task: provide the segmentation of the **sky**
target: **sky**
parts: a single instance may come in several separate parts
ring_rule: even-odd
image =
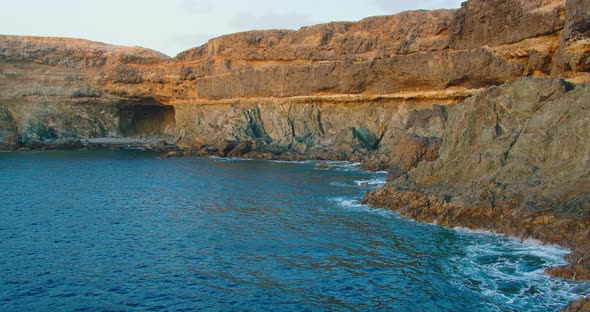
[[[406,10],[425,9],[458,8],[463,0],[207,0],[17,0],[0,0],[0,34],[81,38],[124,46],[139,46],[154,49],[170,56],[174,56],[182,51],[206,43],[209,39],[226,34],[257,29],[298,29],[303,26],[336,21],[355,21],[371,16],[392,14]]]

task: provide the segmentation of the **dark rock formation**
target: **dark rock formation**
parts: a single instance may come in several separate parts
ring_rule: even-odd
[[[417,166],[422,161],[433,161],[439,158],[439,151],[441,143],[441,138],[435,137],[424,138],[414,134],[403,136],[403,138],[393,150],[390,162],[391,166],[388,172],[388,179],[394,179],[398,178]]]
[[[13,118],[9,111],[4,108],[0,106],[0,149],[14,149],[18,147],[20,140],[17,127]]]
[[[579,300],[570,304],[565,308],[560,311],[565,312],[585,312],[590,311],[590,297],[586,297]]]
[[[383,187],[368,194],[365,201],[373,206],[386,207],[398,210],[401,215],[415,219],[445,225],[494,230],[519,238],[533,238],[570,247],[576,251],[570,256],[572,266],[549,270],[551,274],[578,279],[590,279],[590,188],[590,114],[590,84],[575,85],[558,79],[528,78],[480,92],[461,104],[450,109],[446,130],[442,138],[439,159],[432,161],[423,161],[416,167]],[[410,149],[415,150],[415,142],[410,142]]]
[[[257,142],[251,146],[253,151],[267,151],[292,152],[315,159],[366,160],[367,155],[378,154],[377,158],[390,154],[393,148],[404,135],[412,133],[430,137],[442,135],[445,123],[443,114],[433,114],[432,111],[440,111],[440,107],[432,109],[429,100],[412,99],[410,103],[404,98],[393,97],[367,100],[363,97],[333,97],[314,97],[278,99],[260,99],[253,103],[248,100],[237,100],[224,104],[188,104],[176,105],[176,124],[179,129],[181,138],[179,144],[193,147],[199,150],[211,146],[218,146],[219,155],[226,155],[240,142]],[[424,116],[428,116],[427,121],[418,122],[414,113],[425,110]],[[375,163],[373,169],[387,169],[388,163]],[[458,98],[440,98],[437,102],[456,102]],[[233,142],[233,146],[228,146],[227,142]]]
[[[556,57],[556,65],[553,74],[565,75],[570,72],[583,72],[588,73],[590,70],[590,0],[568,0],[566,3],[566,21],[564,30],[562,33],[559,50]]]

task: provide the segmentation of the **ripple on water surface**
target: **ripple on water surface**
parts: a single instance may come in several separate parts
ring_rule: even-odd
[[[555,279],[543,274],[544,267],[563,263],[562,257],[566,251],[557,247],[518,243],[497,235],[448,229],[401,219],[391,211],[366,207],[358,202],[366,190],[383,184],[385,173],[366,173],[349,164],[334,162],[335,170],[314,170],[316,162],[293,163],[191,158],[164,160],[151,153],[135,151],[103,152],[0,153],[0,162],[0,299],[3,311],[42,310],[192,310],[302,310],[499,311],[556,310],[571,300],[590,293],[588,284]]]

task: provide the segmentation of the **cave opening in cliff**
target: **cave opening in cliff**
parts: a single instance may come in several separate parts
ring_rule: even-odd
[[[118,135],[126,137],[155,136],[169,134],[173,130],[175,123],[175,110],[173,106],[165,105],[153,99],[142,99],[135,101],[127,102],[121,105],[118,114],[119,124]]]

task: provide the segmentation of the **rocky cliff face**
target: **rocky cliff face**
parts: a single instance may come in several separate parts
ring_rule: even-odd
[[[76,39],[0,36],[0,150],[23,147],[64,146],[81,139],[101,137],[154,137],[175,142],[188,154],[277,158],[345,159],[366,162],[369,169],[390,168],[390,184],[369,194],[366,202],[395,209],[405,216],[434,223],[492,229],[520,237],[531,237],[575,248],[570,267],[553,269],[551,274],[590,279],[589,165],[590,0],[469,0],[456,10],[418,11],[368,18],[358,22],[341,22],[305,27],[297,31],[278,30],[245,32],[221,37],[171,58],[148,49],[116,46]]]
[[[558,79],[527,78],[498,87],[494,87],[478,93],[461,104],[448,110],[448,126],[443,136],[438,159],[419,163],[417,167],[397,176],[386,186],[368,194],[365,201],[372,205],[395,209],[405,216],[442,225],[460,226],[497,231],[521,238],[534,238],[574,248],[576,252],[570,257],[576,264],[573,268],[553,270],[554,274],[590,280],[590,195],[589,191],[590,177],[590,84],[575,85]],[[396,157],[402,161],[408,157],[404,154]]]
[[[406,125],[414,111],[425,109],[425,117],[435,105],[457,104],[477,89],[514,80],[522,76],[543,76],[552,75],[584,81],[589,79],[587,72],[586,1],[541,0],[531,1],[502,0],[488,1],[471,0],[457,10],[417,11],[364,19],[356,23],[342,22],[306,27],[298,31],[258,31],[233,34],[210,40],[206,45],[184,52],[173,59],[147,49],[115,46],[75,39],[0,36],[0,105],[3,109],[0,126],[4,147],[40,144],[48,140],[95,137],[162,135],[188,148],[200,150],[228,141],[246,141],[259,147],[302,153],[312,150],[330,151],[324,157],[335,157],[346,149],[346,155],[366,156],[378,151],[380,159],[387,159],[392,148],[407,134],[440,136],[445,123],[444,116],[438,115],[422,123],[425,128]],[[322,116],[322,121],[294,113],[309,111]],[[234,111],[233,117],[217,118],[215,111]],[[376,113],[376,118],[361,118]],[[323,120],[333,120],[327,127]]]
[[[586,0],[567,0],[566,7],[567,12],[565,28],[562,34],[559,50],[556,59],[556,65],[554,69],[554,74],[558,73],[583,72],[587,74],[590,70],[590,61],[589,57],[590,53],[590,3]]]
[[[239,99],[228,101],[208,102],[198,105],[193,104],[176,104],[176,124],[179,129],[180,144],[206,150],[217,147],[218,142],[248,142],[256,147],[253,152],[263,152],[265,157],[271,157],[275,154],[291,153],[313,158],[351,160],[361,161],[367,155],[375,154],[378,167],[385,168],[389,161],[388,155],[394,145],[407,133],[417,132],[426,136],[441,136],[446,120],[446,107],[438,104],[450,104],[461,101],[467,95],[456,93],[448,94],[429,94],[424,98],[410,95],[386,96],[369,98],[360,96],[342,96],[260,99],[253,101],[249,99]]]
[[[421,11],[407,12],[392,16],[368,18],[356,23],[333,23],[304,28],[298,31],[260,31],[235,34],[214,39],[204,46],[187,51],[178,56],[177,60],[190,63],[195,72],[195,85],[201,97],[214,98],[261,96],[274,96],[279,97],[300,95],[354,93],[379,94],[421,90],[438,90],[450,87],[478,88],[509,81],[521,76],[550,74],[553,67],[552,60],[559,45],[560,35],[565,23],[565,1],[475,1],[471,0],[458,10]]]
[[[210,40],[206,45],[189,50],[172,59],[148,49],[115,46],[75,39],[2,36],[0,40],[0,138],[2,147],[39,146],[47,142],[98,137],[135,136],[162,136],[199,153],[218,151],[217,145],[237,146],[241,141],[252,148],[239,150],[269,156],[288,152],[309,157],[348,159],[373,158],[381,167],[390,165],[393,149],[403,150],[413,135],[438,141],[447,125],[447,106],[457,104],[481,88],[513,81],[523,76],[559,76],[578,82],[588,81],[588,1],[564,0],[470,0],[457,10],[417,11],[364,19],[358,22],[338,22],[302,28],[298,31],[273,30],[238,33]],[[398,162],[400,173],[409,170],[408,165]]]

